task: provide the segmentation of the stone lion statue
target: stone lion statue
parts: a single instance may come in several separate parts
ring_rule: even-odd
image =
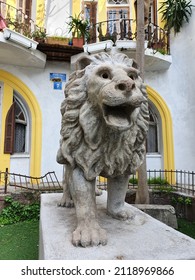
[[[148,106],[146,90],[139,75],[136,63],[123,54],[108,55],[107,53],[101,53],[91,56],[83,56],[77,63],[77,70],[71,74],[65,88],[65,99],[62,103],[61,108],[62,119],[61,124],[61,132],[60,147],[57,154],[57,162],[65,165],[64,184],[64,190],[62,199],[60,203],[61,206],[71,207],[74,203],[76,209],[77,225],[72,237],[72,241],[75,246],[80,245],[84,247],[107,243],[106,231],[100,227],[97,217],[95,198],[95,189],[96,177],[100,175],[107,178],[107,190],[108,194],[107,209],[107,213],[115,218],[125,220],[132,214],[124,211],[123,207],[129,179],[129,175],[135,172],[142,162],[145,154],[145,140],[148,128]]]

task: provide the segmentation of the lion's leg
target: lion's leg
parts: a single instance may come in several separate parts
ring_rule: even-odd
[[[63,167],[63,179],[62,183],[63,187],[63,195],[59,204],[57,205],[59,206],[66,207],[68,208],[73,207],[73,201],[71,197],[70,191],[70,187],[72,174],[71,170],[73,169],[71,167],[68,163],[67,165]]]
[[[73,170],[72,177],[71,192],[76,210],[77,222],[77,227],[73,233],[73,237],[72,241],[75,246],[81,245],[84,247],[92,245],[96,245],[100,244],[105,245],[107,242],[106,231],[100,227],[97,218],[96,202],[95,195],[95,180],[89,181],[86,180],[81,169],[77,168]]]
[[[120,219],[125,220],[132,216],[131,215],[131,214],[124,210],[125,197],[126,195],[128,185],[129,177],[128,175],[123,175],[113,178],[108,178],[107,185],[108,197],[107,206],[107,210],[108,214],[112,216],[117,219]]]

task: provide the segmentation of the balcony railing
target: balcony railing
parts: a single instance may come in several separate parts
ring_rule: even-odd
[[[33,32],[40,29],[35,23],[33,19],[32,19],[20,9],[18,9],[13,6],[3,2],[4,1],[0,1],[0,13],[1,17],[5,20],[6,26],[7,27],[19,33],[25,35],[23,36],[31,37],[32,32]]]
[[[100,22],[89,27],[89,36],[88,43],[93,43],[111,39],[114,43],[118,40],[136,40],[137,33],[136,30],[136,24],[135,20],[131,19],[119,19],[115,20],[111,20]],[[170,41],[168,32],[157,25],[150,22],[145,28],[145,40],[148,41],[148,48],[152,48],[154,51],[159,51],[164,54],[170,54]]]
[[[132,19],[116,19],[114,20],[109,20],[100,22],[89,26],[89,38],[87,39],[87,43],[92,43],[99,42],[111,39],[114,43],[118,40],[136,40],[137,33],[136,28],[136,21]],[[34,31],[44,31],[39,27],[35,24],[34,20],[30,18],[27,14],[23,13],[21,9],[17,9],[14,7],[0,0],[0,14],[5,20],[6,26],[11,29],[24,35],[31,38]],[[170,54],[170,43],[169,32],[163,29],[157,25],[150,22],[145,28],[145,39],[148,43],[148,48],[152,48],[154,52],[158,51],[164,54]]]

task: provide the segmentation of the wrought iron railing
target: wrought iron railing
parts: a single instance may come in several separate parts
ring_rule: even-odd
[[[148,185],[151,190],[152,190],[172,192],[177,192],[188,195],[193,196],[195,196],[195,172],[191,171],[175,170],[149,170],[147,171]],[[136,189],[138,180],[137,178],[137,174],[133,175],[131,175],[129,182],[129,189]],[[100,177],[99,177],[97,181],[97,185],[101,188],[106,189],[107,185],[107,181],[106,178]]]
[[[13,173],[9,173],[7,167],[5,172],[0,172],[0,186],[4,193],[6,193],[10,190],[14,191],[17,187],[17,190],[25,190],[32,191],[45,192],[49,192],[62,191],[62,186],[58,180],[58,179],[54,171],[46,173],[44,176],[39,177],[35,177],[24,175]]]
[[[93,43],[110,39],[115,43],[117,39],[118,40],[136,40],[137,35],[136,24],[135,20],[131,19],[117,19],[113,20],[109,20],[100,22],[90,26],[89,29],[89,37],[88,42]],[[163,29],[157,25],[152,23],[145,26],[145,40],[148,41],[148,48],[152,48],[154,51],[158,51],[164,54],[170,54],[170,45],[169,32]]]
[[[132,19],[128,19],[118,19],[103,21],[89,26],[89,36],[87,39],[88,44],[111,39],[115,44],[116,40],[136,40],[137,35],[136,26],[136,21]],[[44,31],[34,23],[36,22],[32,19],[20,9],[15,8],[15,7],[4,2],[0,0],[0,14],[5,20],[7,27],[12,29],[28,37],[32,37],[32,33],[35,31]],[[148,48],[152,48],[154,52],[158,51],[164,54],[170,54],[170,43],[169,32],[163,29],[157,25],[152,23],[145,26],[145,40],[148,41]]]
[[[13,6],[2,1],[0,1],[0,13],[1,17],[5,20],[6,26],[11,29],[24,35],[24,36],[31,37],[31,35],[34,31],[39,30],[41,30],[41,28],[37,26],[32,18],[31,18],[20,9],[18,9]]]
[[[177,192],[191,196],[195,196],[195,172],[191,171],[175,170],[147,170],[148,185],[151,190],[173,192]],[[2,172],[0,170],[0,185],[2,189],[6,193],[9,186],[22,189],[27,189],[31,191],[52,191],[52,192],[62,190],[62,183],[60,183],[55,173],[56,172],[49,172],[43,176],[39,177],[32,177],[24,175],[12,173],[9,173],[7,168],[6,171]],[[103,177],[97,177],[97,187],[103,189],[107,189],[107,179]],[[137,189],[137,174],[130,176],[129,185],[129,189]]]

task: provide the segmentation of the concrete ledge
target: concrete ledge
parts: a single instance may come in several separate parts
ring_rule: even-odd
[[[179,228],[178,227],[176,215],[175,209],[173,206],[169,205],[165,205],[147,204],[146,205],[140,204],[135,204],[134,206],[146,213],[154,218],[158,220],[175,229]]]
[[[125,221],[116,220],[106,214],[106,192],[102,191],[104,195],[97,197],[97,204],[99,219],[101,226],[107,230],[108,234],[108,244],[105,246],[101,246],[85,248],[79,247],[74,247],[71,242],[71,234],[75,227],[75,209],[62,208],[57,206],[62,194],[41,194],[41,201],[40,234],[40,247],[39,259],[52,260],[112,260],[116,259],[137,260],[146,259],[144,260],[195,259],[195,240],[179,232],[155,219],[133,206],[126,204],[126,207],[132,211],[133,217],[131,220]]]

